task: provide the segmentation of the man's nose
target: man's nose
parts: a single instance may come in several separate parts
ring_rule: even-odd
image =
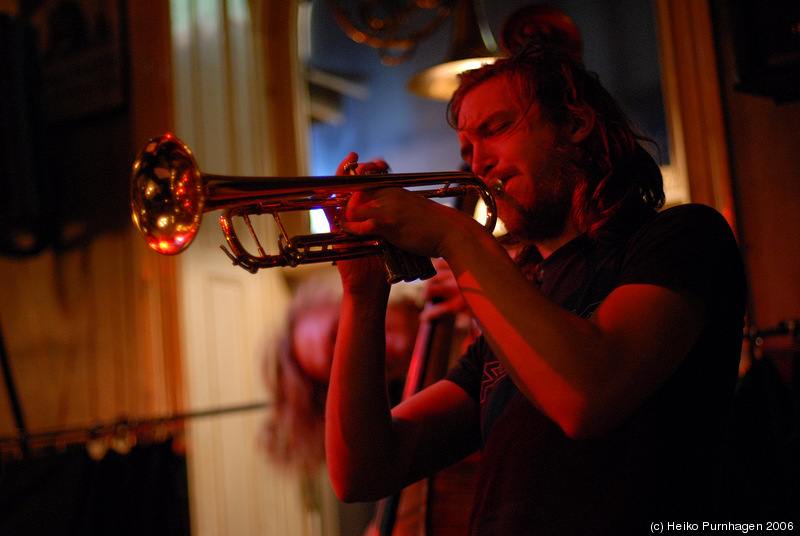
[[[472,164],[473,172],[482,177],[486,177],[488,173],[496,164],[496,159],[491,151],[486,147],[482,145],[478,146],[477,145],[473,147],[473,155]]]

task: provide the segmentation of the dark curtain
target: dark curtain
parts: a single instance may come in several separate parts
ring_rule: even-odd
[[[51,244],[54,232],[54,205],[43,153],[43,127],[40,96],[41,88],[34,30],[29,24],[0,12],[0,192],[0,255],[19,257],[38,254]]]
[[[111,450],[99,461],[92,459],[84,448],[76,446],[46,455],[38,454],[4,464],[0,484],[0,536],[107,536],[111,535],[128,536],[181,536],[190,535],[186,458],[174,452],[170,442],[142,446],[136,446],[126,455]]]

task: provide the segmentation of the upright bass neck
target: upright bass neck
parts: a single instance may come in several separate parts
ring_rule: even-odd
[[[418,331],[414,349],[402,396],[402,401],[406,399],[444,377],[448,367],[455,327],[455,314],[446,314],[428,321],[422,322]],[[404,492],[408,492],[408,488],[385,499],[380,502],[376,512],[377,531],[378,536],[391,536],[397,521],[397,515],[401,497]],[[405,521],[422,524],[423,528],[427,524],[424,517],[426,512],[424,508],[416,515],[424,518]],[[425,487],[419,487],[414,490],[424,494]],[[435,299],[425,305],[429,307],[439,301]]]

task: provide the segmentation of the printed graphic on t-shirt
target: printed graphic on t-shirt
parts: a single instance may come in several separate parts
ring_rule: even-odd
[[[492,390],[499,380],[500,380],[507,375],[507,373],[502,365],[497,360],[486,364],[484,368],[481,389],[481,396],[480,403],[484,404]]]

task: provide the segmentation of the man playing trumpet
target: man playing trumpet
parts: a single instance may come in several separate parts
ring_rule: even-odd
[[[345,501],[368,501],[384,497],[481,449],[482,453],[470,534],[620,534],[650,530],[650,523],[666,519],[711,519],[721,512],[725,486],[723,460],[727,424],[737,376],[745,302],[745,281],[740,253],[730,227],[717,211],[695,204],[659,210],[665,199],[660,171],[615,101],[581,62],[556,48],[531,44],[505,59],[464,74],[447,111],[466,163],[490,186],[502,191],[497,208],[513,242],[506,248],[468,215],[405,190],[391,188],[353,194],[340,225],[347,234],[377,234],[402,250],[445,259],[483,333],[447,377],[391,409],[385,392],[384,321],[389,286],[376,256],[338,262],[344,293],[326,410],[326,444],[329,473],[336,493]],[[384,163],[358,163],[357,174],[384,169]],[[340,165],[339,174],[356,159],[353,153]]]

